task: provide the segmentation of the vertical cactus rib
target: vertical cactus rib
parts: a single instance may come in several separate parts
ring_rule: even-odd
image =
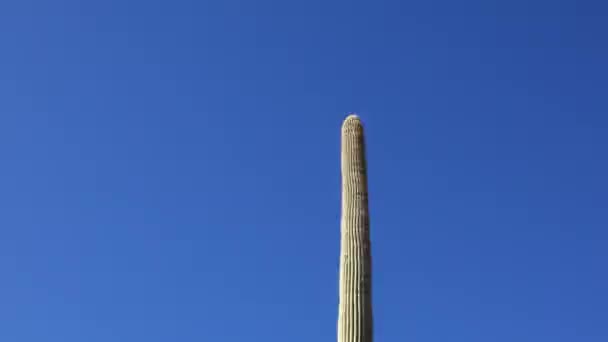
[[[371,252],[370,247],[367,175],[363,126],[359,118],[355,115],[349,115],[342,124],[341,151],[342,195],[340,279],[338,331],[338,342],[373,342],[373,335],[372,304],[371,293]]]

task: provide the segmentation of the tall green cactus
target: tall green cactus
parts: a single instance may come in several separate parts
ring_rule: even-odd
[[[373,342],[373,329],[371,287],[371,261],[368,202],[367,173],[363,127],[359,118],[355,115],[349,115],[342,124],[342,132],[341,167],[342,173],[342,201],[341,234],[340,279],[338,331],[338,342]]]

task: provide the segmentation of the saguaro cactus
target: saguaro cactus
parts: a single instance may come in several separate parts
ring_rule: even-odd
[[[373,342],[373,334],[371,287],[371,253],[370,249],[367,174],[363,126],[359,118],[355,115],[349,115],[345,120],[342,126],[342,141],[341,160],[342,182],[341,248],[340,263],[340,279],[338,333],[338,342]]]

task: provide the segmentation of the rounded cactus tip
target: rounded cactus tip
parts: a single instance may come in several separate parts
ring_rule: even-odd
[[[357,114],[351,113],[344,120],[342,126],[343,129],[356,128],[354,127],[362,128],[362,124],[361,120]]]
[[[359,116],[355,113],[350,113],[345,119],[345,121],[352,120],[356,120],[360,121],[360,120]]]

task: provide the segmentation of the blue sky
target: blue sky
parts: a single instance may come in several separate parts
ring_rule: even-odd
[[[608,247],[607,117],[608,61],[606,6],[598,2],[550,1],[213,1],[21,1],[0,3],[0,340],[9,342],[208,341],[334,341],[336,336],[340,193],[339,156],[340,122],[350,112],[358,112],[365,124],[368,140],[376,340],[429,342],[550,341],[604,342],[608,337]]]

